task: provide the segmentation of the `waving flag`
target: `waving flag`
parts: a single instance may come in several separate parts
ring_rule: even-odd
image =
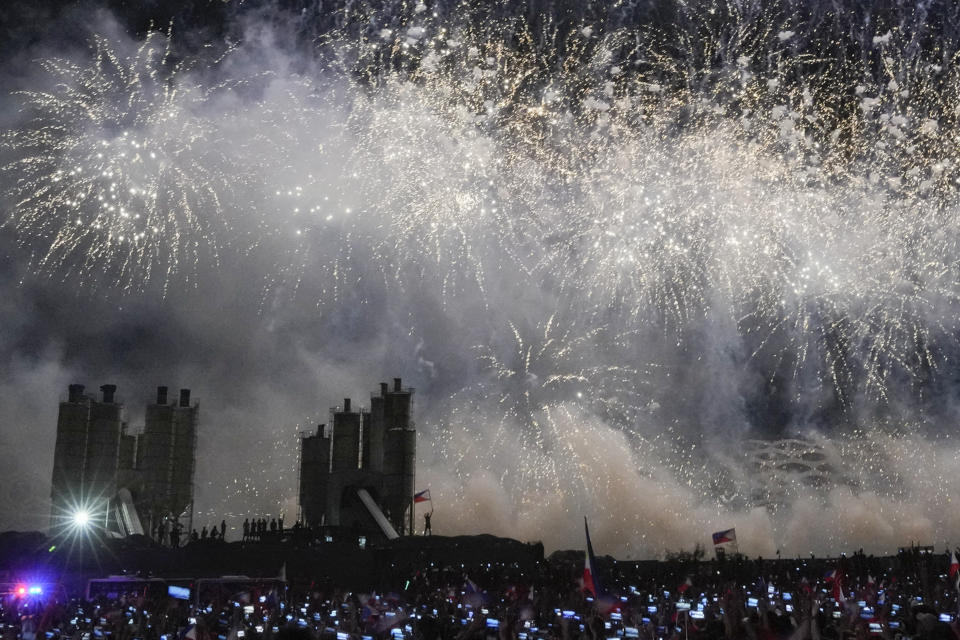
[[[431,501],[430,490],[428,489],[417,493],[414,496],[414,504],[424,502]]]
[[[951,551],[951,554],[949,568],[949,576],[954,579],[955,587],[960,592],[960,563],[957,558],[955,551]]]
[[[583,575],[583,591],[596,599],[601,591],[599,583],[599,578],[595,568],[595,559],[593,551],[586,516],[584,519],[586,539],[586,544],[585,559]]]
[[[715,546],[726,543],[736,542],[735,527],[730,529],[716,532],[712,534],[713,543]]]
[[[832,596],[837,603],[843,605],[846,601],[843,582],[844,580],[844,574],[839,569],[835,569],[828,572],[825,576],[825,580],[828,584],[832,584]]]
[[[469,577],[465,575],[464,584],[464,592],[467,594],[476,594],[481,592],[479,588],[474,581],[472,581]]]

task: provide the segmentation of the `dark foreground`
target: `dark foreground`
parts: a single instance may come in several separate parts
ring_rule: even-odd
[[[707,562],[683,553],[665,562],[619,562],[611,558],[597,559],[598,597],[583,592],[583,551],[556,552],[545,559],[541,546],[487,536],[409,538],[367,549],[344,543],[297,545],[284,541],[248,543],[198,542],[181,549],[163,548],[144,538],[55,546],[41,534],[0,534],[0,581],[6,581],[2,603],[3,638],[42,640],[276,640],[320,638],[498,638],[727,638],[958,638],[956,583],[948,574],[948,556],[909,549],[889,558],[856,554],[842,558],[750,559],[739,557]],[[126,577],[89,582],[90,578],[121,574]]]

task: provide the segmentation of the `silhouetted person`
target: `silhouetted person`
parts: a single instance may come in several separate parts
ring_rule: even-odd
[[[198,533],[196,529],[193,529],[190,538],[192,542],[194,542],[198,541],[199,537]]]
[[[431,520],[431,516],[432,514],[428,512],[424,514],[424,523],[425,521],[424,530],[424,535],[432,535]]]
[[[20,631],[20,637],[24,640],[35,640],[37,635],[37,619],[32,615],[28,615],[21,618]]]
[[[207,539],[208,535],[208,531],[206,526],[203,526],[200,535],[200,539]]]
[[[247,541],[250,536],[250,523],[249,519],[245,519],[243,526],[243,541]]]
[[[174,523],[171,529],[170,536],[170,543],[173,548],[179,548],[180,539],[181,531],[181,527],[179,523]]]
[[[220,526],[220,538],[222,541],[225,537],[226,524],[225,519],[221,521]]]
[[[216,526],[212,527],[211,528],[209,536],[211,540],[216,540],[218,537],[218,530]]]
[[[278,520],[278,529],[281,534],[282,534],[283,530],[283,516],[281,515]]]

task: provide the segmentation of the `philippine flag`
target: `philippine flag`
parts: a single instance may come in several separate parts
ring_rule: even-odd
[[[414,504],[424,502],[431,501],[430,490],[428,489],[417,493],[414,496]]]
[[[954,579],[955,587],[960,591],[960,562],[958,562],[955,551],[951,551],[951,554],[949,568],[949,576]]]
[[[465,576],[464,587],[465,593],[470,594],[475,594],[480,593],[480,590],[476,583],[471,580],[469,576]]]
[[[585,560],[583,574],[583,591],[596,599],[600,592],[599,577],[596,572],[595,567],[595,561],[586,516],[584,520],[585,525],[586,543]]]
[[[730,529],[712,533],[713,544],[716,546],[725,543],[736,542],[735,527]]]
[[[832,584],[832,595],[835,601],[839,604],[844,604],[846,600],[843,581],[844,575],[839,569],[833,569],[825,574],[824,579],[827,584]]]

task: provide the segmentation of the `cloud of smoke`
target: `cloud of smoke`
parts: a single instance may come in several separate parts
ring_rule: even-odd
[[[952,386],[937,373],[950,362],[957,297],[953,208],[943,207],[952,170],[904,149],[943,133],[925,121],[896,121],[898,89],[870,88],[879,146],[873,159],[840,162],[869,132],[850,142],[834,138],[807,94],[749,77],[748,63],[736,63],[728,89],[753,107],[723,103],[721,92],[674,97],[647,75],[630,81],[622,68],[641,67],[609,43],[570,45],[573,71],[544,81],[519,51],[410,16],[403,27],[333,41],[334,55],[319,61],[288,45],[288,24],[248,24],[241,44],[218,65],[186,67],[169,81],[191,120],[169,124],[147,106],[137,136],[164,148],[183,181],[171,186],[149,168],[129,174],[189,196],[196,180],[216,191],[220,205],[184,219],[175,199],[154,213],[182,223],[163,241],[188,247],[180,253],[119,244],[108,231],[93,233],[86,261],[42,269],[44,252],[89,231],[52,215],[37,226],[8,224],[4,239],[11,257],[1,285],[24,304],[3,306],[0,350],[12,365],[2,379],[4,425],[1,452],[30,451],[38,464],[18,463],[1,512],[8,527],[42,527],[45,517],[23,515],[21,496],[42,513],[52,459],[56,398],[69,382],[120,382],[134,426],[154,384],[190,386],[202,404],[196,499],[201,520],[283,513],[293,519],[297,431],[311,430],[342,397],[364,398],[380,380],[398,375],[415,388],[420,450],[418,481],[432,488],[438,533],[489,532],[545,542],[548,549],[581,546],[580,515],[589,516],[598,552],[647,558],[708,541],[709,532],[736,526],[741,550],[753,554],[833,552],[853,546],[886,552],[907,541],[940,542],[957,523],[947,514],[958,448],[931,435],[952,419]],[[838,435],[840,467],[826,489],[795,482],[780,502],[758,507],[744,438],[805,433],[810,426]],[[117,291],[116,265],[148,256],[163,287],[128,279]],[[78,145],[85,159],[89,141],[119,133],[96,119]],[[13,98],[3,112],[13,131],[29,131],[29,113],[12,116]],[[110,29],[116,50],[128,55],[140,44]],[[16,213],[20,187],[6,183],[5,207]],[[905,433],[888,436],[887,423],[906,423]],[[100,223],[133,224],[93,211]],[[40,73],[27,87],[43,87],[50,77]],[[96,62],[74,54],[81,69]],[[945,408],[928,410],[931,394]],[[97,99],[123,102],[123,92]]]

